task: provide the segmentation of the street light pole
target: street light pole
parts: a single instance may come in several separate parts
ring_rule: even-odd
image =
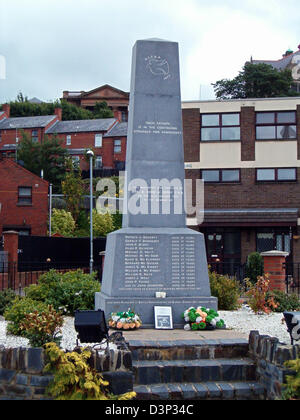
[[[90,161],[90,274],[94,273],[93,272],[94,261],[93,256],[93,163],[94,153],[91,149],[87,151],[87,156],[89,157]]]

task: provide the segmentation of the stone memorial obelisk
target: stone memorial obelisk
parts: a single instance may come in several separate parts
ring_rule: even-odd
[[[95,308],[104,310],[107,318],[111,312],[125,311],[130,308],[140,315],[144,327],[154,327],[154,306],[171,306],[173,311],[174,328],[183,326],[182,312],[192,306],[202,306],[217,309],[217,299],[211,296],[204,238],[202,234],[186,228],[186,216],[184,208],[184,163],[178,43],[155,39],[136,41],[133,52],[132,73],[128,130],[123,228],[108,235],[101,293],[97,293],[95,299]]]

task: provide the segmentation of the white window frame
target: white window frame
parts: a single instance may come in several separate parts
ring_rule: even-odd
[[[98,148],[102,148],[103,144],[103,135],[98,133],[99,134],[95,134],[95,147]]]
[[[66,145],[69,146],[72,144],[72,136],[71,135],[67,135],[66,138]]]

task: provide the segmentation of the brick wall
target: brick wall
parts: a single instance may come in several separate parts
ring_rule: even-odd
[[[300,208],[300,192],[298,182],[272,183],[256,183],[255,178],[256,174],[254,168],[245,168],[241,170],[241,183],[237,184],[205,184],[205,204],[206,208],[294,208]],[[199,170],[186,171],[188,177],[192,176],[194,178],[201,175]],[[300,167],[297,171],[298,179],[300,179]]]
[[[54,377],[44,372],[45,362],[45,353],[43,349],[29,348],[18,348],[10,349],[0,346],[0,400],[40,400],[49,399],[45,393],[47,387]],[[109,389],[112,394],[119,395],[128,392],[132,392],[133,388],[132,370],[132,360],[131,351],[117,348],[117,350],[110,349],[109,353],[92,350],[89,362],[90,366],[99,372],[103,373],[104,378],[110,383]]]
[[[4,226],[17,226],[21,228],[31,227],[31,235],[42,236],[46,236],[47,232],[48,212],[48,182],[45,181],[26,170],[11,160],[6,159],[0,163],[0,177],[1,181],[0,190],[0,201],[2,204],[0,223],[0,235]],[[18,187],[32,187],[32,205],[18,205]]]
[[[255,161],[255,150],[256,132],[255,123],[256,125],[255,116],[255,107],[242,107],[241,110],[241,161]]]
[[[200,149],[201,123],[200,112],[199,107],[195,109],[184,109],[182,114],[183,116],[183,129],[184,151],[184,156],[185,162],[199,162],[200,158]]]

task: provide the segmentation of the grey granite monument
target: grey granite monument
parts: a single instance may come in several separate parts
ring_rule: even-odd
[[[126,311],[129,307],[140,315],[145,327],[154,327],[154,306],[172,306],[174,325],[177,328],[184,325],[181,315],[183,311],[192,306],[203,306],[217,309],[217,299],[211,296],[204,239],[202,234],[186,228],[186,220],[183,188],[185,175],[184,166],[181,99],[178,44],[155,39],[137,41],[133,51],[132,75],[127,146],[126,173],[123,226],[121,230],[108,235],[101,293],[97,293],[95,299],[95,309],[103,309],[107,316],[112,312]]]

